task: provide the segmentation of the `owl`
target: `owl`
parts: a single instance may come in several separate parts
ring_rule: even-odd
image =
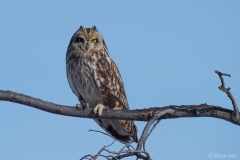
[[[102,36],[95,26],[91,28],[84,28],[84,26],[80,26],[80,27],[73,35],[68,46],[66,56],[66,66],[67,78],[70,86],[73,92],[78,98],[81,104],[77,107],[88,107],[93,108],[93,113],[101,117],[103,109],[109,108],[115,110],[129,110],[129,107],[122,79],[119,71],[116,65],[113,61],[109,56],[107,47],[105,42]],[[137,133],[137,128],[133,121],[127,120],[103,119],[93,119],[97,124],[118,140],[129,143],[134,142],[138,142]]]

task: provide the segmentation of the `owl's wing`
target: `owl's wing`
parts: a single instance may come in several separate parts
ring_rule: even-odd
[[[98,63],[96,69],[94,73],[94,77],[96,82],[96,84],[100,89],[102,93],[105,105],[112,109],[119,110],[125,109],[129,109],[129,107],[127,99],[124,88],[123,82],[119,71],[115,63],[108,57],[107,56],[105,60],[103,59]]]
[[[96,85],[100,88],[104,101],[104,105],[105,105],[111,109],[118,110],[129,110],[129,107],[122,80],[120,73],[115,63],[108,57],[102,57],[98,64],[94,73],[94,77],[96,82]],[[109,133],[116,138],[125,142],[129,142],[133,141],[138,142],[137,133],[137,128],[133,121],[125,120],[101,120],[99,119],[94,121],[98,122],[97,123]]]

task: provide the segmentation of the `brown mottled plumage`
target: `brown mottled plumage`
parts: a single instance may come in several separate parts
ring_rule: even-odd
[[[67,50],[66,61],[67,73],[67,77],[71,88],[73,92],[78,98],[82,105],[86,105],[93,108],[95,113],[98,111],[98,115],[101,116],[102,110],[106,107],[116,110],[129,110],[129,107],[122,80],[118,69],[115,63],[110,59],[106,45],[103,38],[94,25],[92,28],[84,28],[82,25],[73,35]],[[125,142],[131,142],[133,141],[138,142],[137,133],[137,128],[133,121],[123,120],[116,120],[94,119],[100,126],[113,136],[118,139]]]

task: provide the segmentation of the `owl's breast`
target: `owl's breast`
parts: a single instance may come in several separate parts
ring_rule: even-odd
[[[84,102],[90,103],[92,107],[96,107],[94,106],[99,103],[103,103],[103,100],[101,92],[99,87],[96,83],[96,79],[95,78],[94,73],[96,66],[96,62],[93,60],[83,56],[72,56],[76,58],[75,59],[67,61],[67,68],[68,80],[71,87],[73,91],[78,97],[80,99],[79,97],[81,96]],[[69,82],[73,81],[72,82],[72,83]]]

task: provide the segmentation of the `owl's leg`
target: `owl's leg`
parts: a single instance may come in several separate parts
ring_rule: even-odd
[[[102,114],[103,109],[109,108],[107,107],[102,104],[97,104],[93,111],[95,115],[96,114],[98,113],[98,116],[101,116]]]

